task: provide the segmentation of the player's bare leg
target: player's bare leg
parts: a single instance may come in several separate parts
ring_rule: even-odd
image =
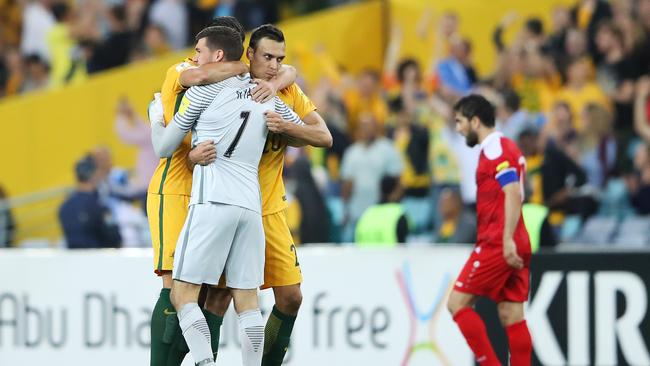
[[[213,354],[211,346],[211,335],[204,315],[197,303],[201,286],[194,284],[178,281],[173,281],[171,295],[172,303],[177,310],[181,330],[196,364],[200,366],[205,365],[214,365]]]
[[[478,297],[475,295],[452,290],[448,301],[447,306],[460,330],[474,354],[477,362],[482,366],[486,366],[501,365],[494,352],[489,340],[484,322],[474,310],[473,307]]]
[[[223,318],[232,300],[232,295],[230,289],[224,288],[212,287],[212,286],[208,288],[207,296],[204,305],[204,309],[215,315],[219,316]]]
[[[262,362],[262,366],[279,366],[282,364],[290,343],[290,339],[295,321],[302,302],[302,294],[299,283],[294,285],[273,287],[275,301],[275,305],[270,315],[265,328],[265,337],[266,335],[264,355]]]
[[[242,360],[244,366],[258,366],[261,364],[264,345],[264,322],[259,307],[257,293],[257,289],[231,289],[234,304],[239,320],[240,338],[242,349]]]
[[[273,287],[273,289],[275,300],[275,306],[283,313],[292,316],[296,316],[300,308],[302,301],[302,294],[299,283],[294,285]]]
[[[501,323],[505,329],[508,337],[510,356],[510,364],[513,366],[528,366],[531,364],[532,350],[532,341],[524,316],[524,304],[520,302],[502,302],[498,304],[498,312]]]

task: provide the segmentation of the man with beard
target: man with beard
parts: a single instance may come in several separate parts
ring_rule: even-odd
[[[515,143],[495,130],[495,109],[483,96],[471,95],[463,98],[454,106],[456,130],[464,136],[470,148],[480,143],[481,151],[476,175],[477,189],[477,244],[457,279],[448,301],[448,308],[480,365],[485,366],[500,365],[488,338],[484,323],[473,307],[479,297],[489,298],[498,304],[499,318],[507,333],[510,353],[510,364],[514,366],[527,366],[531,365],[532,342],[524,316],[524,303],[529,297],[529,267],[531,255],[531,246],[521,213],[524,191],[525,159]]]

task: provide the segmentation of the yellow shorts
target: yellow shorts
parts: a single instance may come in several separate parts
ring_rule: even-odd
[[[176,244],[187,215],[190,197],[182,195],[167,195],[153,194],[149,193],[147,197],[147,213],[150,229],[154,254],[154,272],[159,275],[164,271],[169,271],[173,270],[174,255]]]
[[[265,262],[264,285],[260,288],[264,289],[272,287],[285,286],[298,284],[302,282],[302,276],[298,259],[296,247],[293,240],[287,223],[285,210],[262,217],[266,243],[265,250]]]

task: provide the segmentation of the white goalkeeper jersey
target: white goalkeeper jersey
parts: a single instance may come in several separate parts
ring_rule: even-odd
[[[282,115],[284,119],[294,123],[302,124],[300,118],[283,103],[277,96],[267,103],[260,104],[252,100],[251,89],[255,87],[248,75],[238,76],[210,85],[191,87],[186,93],[172,121],[184,131],[192,131],[192,147],[206,140],[213,140],[216,144],[217,158],[212,164],[205,166],[195,165],[194,170],[190,205],[209,202],[215,202],[243,207],[261,213],[261,198],[258,175],[258,167],[268,132],[264,118],[264,112],[273,110]]]

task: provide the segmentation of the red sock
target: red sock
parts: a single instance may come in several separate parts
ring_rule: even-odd
[[[525,320],[511,325],[505,328],[508,337],[510,354],[510,362],[511,366],[531,366],[532,348],[532,340]]]
[[[494,352],[490,343],[484,323],[479,315],[469,306],[458,311],[453,318],[474,354],[479,365],[486,366],[501,365]]]

